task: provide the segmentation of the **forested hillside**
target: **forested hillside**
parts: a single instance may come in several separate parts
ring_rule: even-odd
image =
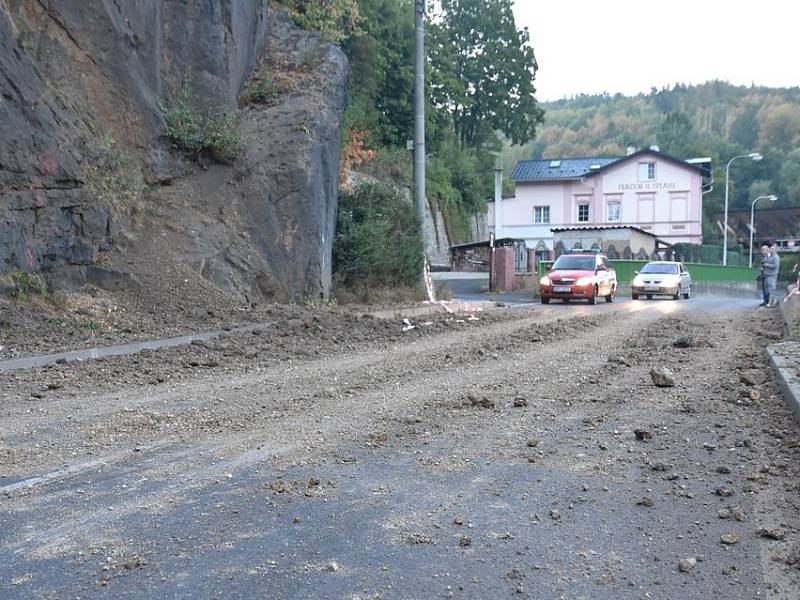
[[[780,89],[734,86],[718,80],[697,86],[677,85],[637,96],[607,95],[582,96],[544,104],[545,121],[533,141],[520,147],[507,147],[503,161],[508,169],[520,158],[624,155],[627,146],[645,147],[655,144],[664,152],[682,157],[709,156],[714,159],[716,184],[714,191],[705,197],[706,214],[719,209],[724,202],[724,167],[732,156],[758,151],[765,157],[760,163],[740,159],[731,170],[731,207],[748,207],[752,199],[763,194],[778,194],[780,205],[800,205],[800,88]],[[706,236],[717,235],[712,227],[706,227]]]

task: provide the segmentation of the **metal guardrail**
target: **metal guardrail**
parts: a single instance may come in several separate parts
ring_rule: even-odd
[[[694,282],[721,283],[754,283],[758,273],[758,268],[726,266],[698,263],[684,263]],[[650,261],[640,260],[611,260],[616,272],[618,284],[630,284],[636,271],[640,271],[643,266]],[[554,261],[540,261],[537,266],[537,279],[542,277],[546,272],[546,265],[552,265]]]

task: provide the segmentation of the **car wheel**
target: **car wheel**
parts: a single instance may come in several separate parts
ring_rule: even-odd
[[[687,292],[683,294],[684,299],[689,300],[691,297],[691,288],[689,288],[689,289]]]
[[[543,296],[541,298],[541,303],[544,304],[549,304],[551,298]]]
[[[646,296],[647,300],[651,300],[653,299],[653,295],[651,294],[647,294]]]
[[[588,304],[592,305],[596,304],[597,299],[598,289],[596,285],[593,289],[592,295],[588,300]]]
[[[680,300],[681,295],[680,291],[681,289],[679,285],[676,292],[673,296],[672,295],[673,300]]]
[[[614,299],[615,293],[615,288],[612,288],[610,293],[606,296],[605,297],[606,302],[608,303],[612,303]]]
[[[632,298],[633,300],[637,300],[639,299],[639,295],[637,294],[632,294]]]

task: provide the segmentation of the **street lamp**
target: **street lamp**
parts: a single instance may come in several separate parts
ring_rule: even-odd
[[[752,268],[753,258],[753,248],[754,226],[754,209],[756,202],[763,199],[767,199],[773,202],[779,198],[775,195],[763,195],[754,199],[751,206],[750,232],[749,267]]]
[[[734,157],[728,161],[726,168],[725,199],[724,211],[723,234],[723,266],[727,266],[727,241],[728,219],[729,179],[729,172],[731,164],[736,160],[742,158],[749,158],[754,161],[759,161],[763,159],[763,157],[760,153],[754,152],[749,154],[739,155]]]

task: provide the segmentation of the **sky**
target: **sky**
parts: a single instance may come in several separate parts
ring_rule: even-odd
[[[679,83],[694,84],[717,79],[740,85],[754,84],[775,87],[800,86],[800,4],[792,0],[761,0],[757,2],[710,0],[570,0],[515,0],[515,15],[518,28],[528,27],[539,67],[536,79],[537,98],[547,101],[582,93],[620,93],[631,95]]]

